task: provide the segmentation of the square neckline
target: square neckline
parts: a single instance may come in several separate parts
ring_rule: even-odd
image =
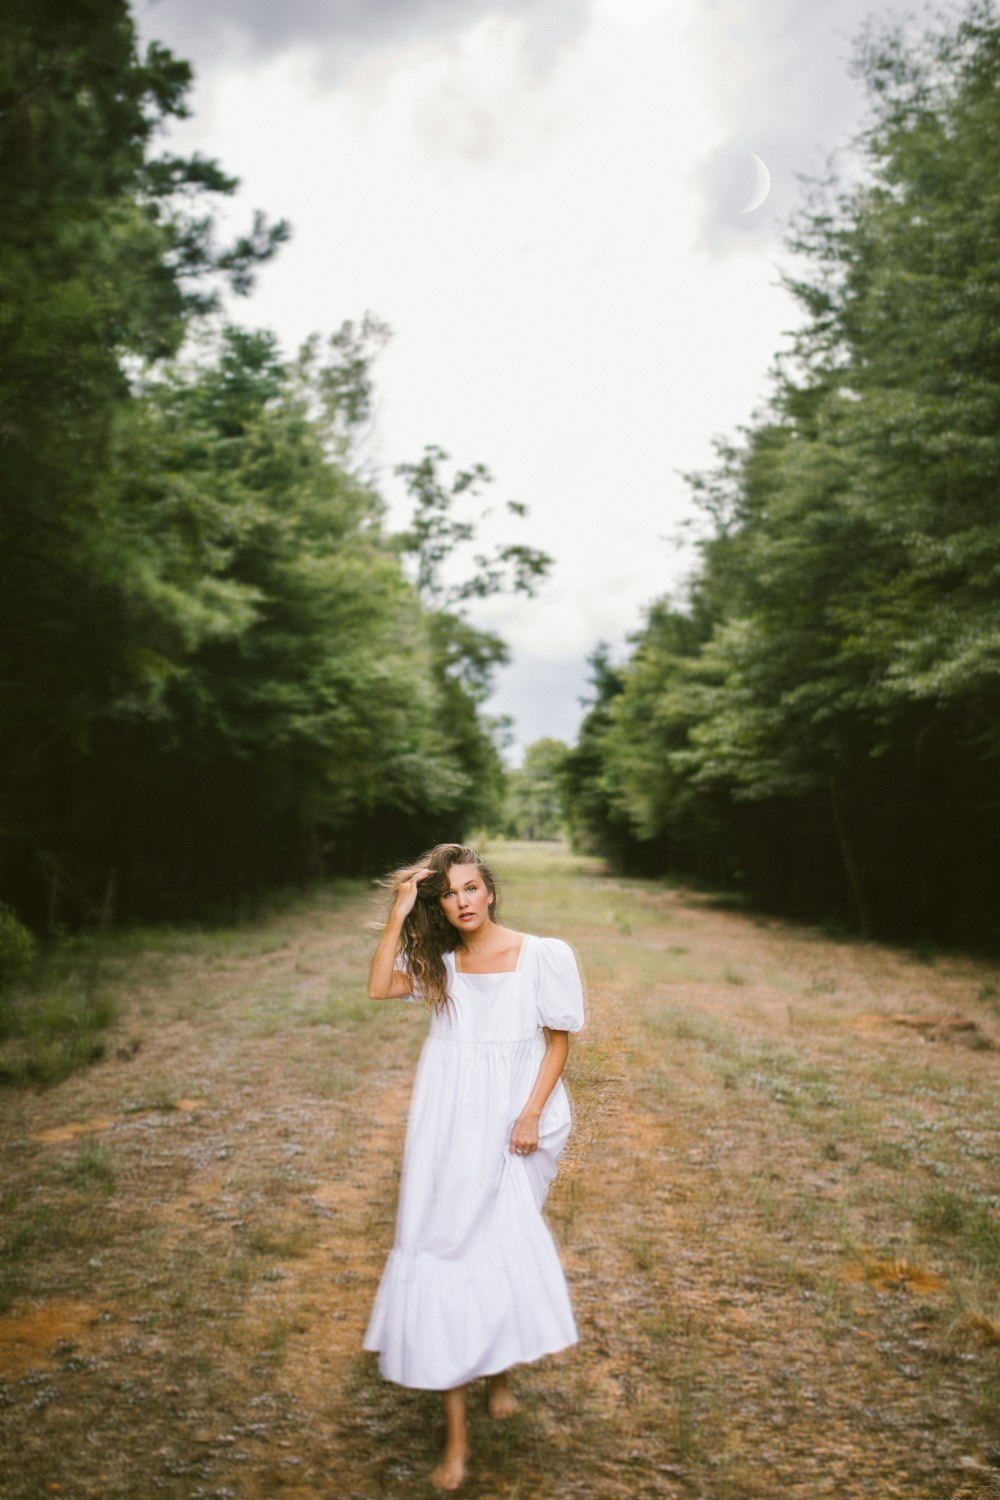
[[[516,973],[520,970],[526,949],[530,938],[530,934],[522,934],[522,940],[518,950],[517,958],[514,966],[509,969],[489,971],[464,971],[459,969],[457,963],[457,948],[450,951],[454,974],[458,977],[478,978],[483,977],[505,977]]]

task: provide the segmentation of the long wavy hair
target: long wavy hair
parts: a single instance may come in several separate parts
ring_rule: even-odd
[[[490,920],[497,924],[500,893],[492,872],[474,848],[452,843],[436,845],[412,864],[392,872],[386,883],[391,887],[390,909],[399,884],[412,877],[417,870],[429,867],[433,873],[419,883],[416,903],[404,921],[398,954],[412,981],[414,992],[436,1009],[443,1009],[447,1003],[447,977],[443,956],[460,945],[462,935],[448,920],[439,904],[442,896],[449,888],[448,873],[454,865],[474,865],[492,899],[489,909]]]

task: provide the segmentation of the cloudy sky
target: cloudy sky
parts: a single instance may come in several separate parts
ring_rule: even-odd
[[[253,206],[292,222],[294,236],[238,316],[276,331],[288,348],[370,310],[391,325],[393,338],[377,364],[378,417],[365,454],[393,506],[403,503],[392,469],[436,442],[460,464],[485,462],[495,477],[491,498],[526,503],[531,521],[506,533],[552,553],[554,572],[536,600],[493,601],[476,617],[509,640],[514,661],[501,675],[492,710],[513,715],[518,744],[546,735],[573,740],[591,652],[602,639],[620,650],[652,599],[680,589],[693,560],[678,534],[692,510],[682,474],[710,462],[713,436],[732,434],[766,394],[766,374],[796,311],[779,283],[785,225],[802,194],[801,177],[815,175],[858,126],[862,101],[847,64],[865,19],[892,17],[886,0],[368,0],[136,0],[140,27],[194,64],[193,119],[173,134],[176,146],[213,155],[243,182],[231,222],[244,224]],[[753,212],[754,154],[768,166],[771,192]]]

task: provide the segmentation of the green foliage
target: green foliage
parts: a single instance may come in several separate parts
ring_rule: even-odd
[[[692,485],[710,525],[688,607],[654,606],[610,692],[583,727],[573,795],[575,821],[596,820],[606,831],[623,822],[630,838],[667,865],[735,881],[778,908],[849,917],[860,930],[994,936],[1000,820],[994,789],[1000,742],[1000,342],[1000,24],[994,4],[974,2],[954,28],[922,37],[868,35],[859,56],[872,114],[859,142],[863,171],[850,190],[828,183],[802,213],[791,240],[801,269],[788,282],[806,313],[805,325],[776,367],[771,408]]]
[[[9,906],[0,902],[0,993],[25,980],[30,972],[35,961],[37,949],[36,941],[33,935],[16,916]]]
[[[547,737],[534,742],[526,748],[521,768],[508,773],[504,806],[504,833],[513,839],[533,841],[557,839],[563,831],[562,773],[569,750],[564,742]]]
[[[120,556],[105,540],[117,499],[105,481],[117,423],[128,389],[128,365],[176,352],[192,315],[214,308],[222,286],[249,291],[254,265],[272,255],[288,230],[258,218],[251,233],[230,247],[217,248],[206,200],[231,194],[238,185],[209,160],[151,156],[151,143],[163,122],[184,114],[191,69],[157,44],[138,57],[133,24],[124,0],[84,0],[79,6],[41,0],[6,21],[0,62],[0,194],[5,208],[0,273],[0,394],[5,436],[5,502],[0,523],[0,582],[6,625],[0,636],[0,679],[16,713],[18,729],[11,744],[13,780],[53,733],[81,737],[96,693],[113,691],[131,678],[134,659],[125,650],[115,591]]]
[[[613,720],[613,703],[622,690],[622,674],[612,666],[608,649],[602,643],[591,656],[593,697],[580,728],[577,743],[568,753],[563,763],[561,775],[565,818],[572,844],[580,850],[603,855],[619,867],[629,862],[626,855],[636,843],[629,830],[627,815],[618,804],[612,792],[613,765],[607,749],[607,735]]]
[[[117,1006],[107,993],[96,987],[88,974],[63,973],[50,969],[34,984],[5,997],[0,1005],[0,1083],[46,1086],[58,1083],[74,1072],[104,1058],[106,1049],[102,1034],[117,1018]]]
[[[496,792],[499,756],[476,709],[504,647],[453,615],[426,608],[402,572],[396,541],[381,530],[381,500],[330,453],[344,452],[346,427],[365,412],[364,391],[354,393],[340,360],[349,341],[335,335],[324,355],[313,340],[293,364],[283,363],[269,334],[224,329],[212,358],[149,376],[119,418],[108,482],[121,501],[108,515],[103,545],[121,561],[116,591],[132,665],[128,681],[89,713],[83,754],[64,744],[57,773],[73,780],[74,827],[60,829],[64,865],[87,891],[116,871],[118,910],[183,914],[220,897],[232,911],[273,883],[381,862],[387,843],[467,826]],[[41,819],[51,783],[38,780],[35,805],[21,798],[25,843]]]
[[[490,477],[479,464],[447,481],[439,449],[404,471],[415,507],[411,527],[398,538],[385,532],[383,500],[359,475],[354,449],[372,406],[372,362],[388,331],[369,315],[286,359],[269,333],[221,326],[214,316],[223,287],[242,294],[288,233],[261,216],[230,246],[216,242],[212,205],[238,185],[212,161],[153,153],[157,130],[184,113],[190,68],[155,44],[141,58],[126,0],[42,1],[15,11],[0,58],[0,180],[6,224],[0,266],[0,388],[6,469],[0,528],[0,872],[18,917],[52,930],[122,915],[232,914],[254,904],[266,889],[324,873],[370,870],[495,815],[504,779],[494,729],[481,712],[505,643],[468,621],[465,602],[506,589],[531,593],[550,563],[540,551],[508,542],[461,557],[481,518],[458,519]]]
[[[75,1156],[65,1169],[65,1175],[68,1182],[79,1189],[97,1192],[105,1196],[113,1195],[117,1183],[109,1150],[103,1142],[90,1140],[83,1143],[78,1149]]]
[[[929,1239],[950,1240],[971,1266],[994,1276],[1000,1267],[1000,1230],[994,1205],[973,1196],[966,1191],[935,1187],[925,1191],[916,1205],[916,1222]]]
[[[393,539],[413,575],[415,587],[426,612],[432,650],[433,669],[445,711],[452,756],[468,772],[470,797],[464,807],[468,825],[495,826],[500,817],[506,779],[497,743],[504,725],[484,723],[477,710],[489,694],[494,670],[508,660],[507,646],[500,638],[471,624],[466,611],[467,602],[507,591],[532,597],[547,574],[552,560],[547,554],[519,543],[500,543],[490,551],[467,552],[478,540],[480,527],[493,513],[480,503],[481,492],[493,479],[483,464],[456,471],[449,481],[444,472],[449,456],[433,444],[426,447],[420,463],[398,466],[414,507],[409,526]],[[523,521],[529,515],[526,505],[508,500],[504,514]],[[472,504],[474,520],[460,513]]]
[[[465,498],[477,503],[483,487],[493,481],[487,468],[481,464],[456,472],[449,485],[441,471],[449,456],[435,445],[428,445],[419,463],[400,465],[396,471],[404,479],[414,507],[410,526],[397,538],[401,550],[416,560],[416,586],[427,604],[446,611],[471,598],[485,598],[500,592],[521,592],[532,597],[540,580],[545,576],[553,560],[545,553],[522,544],[502,544],[489,553],[478,552],[459,578],[447,574],[461,547],[476,540],[478,523],[456,517],[455,506]],[[507,501],[507,513],[525,520],[529,511],[522,503]],[[491,512],[478,506],[481,520]]]

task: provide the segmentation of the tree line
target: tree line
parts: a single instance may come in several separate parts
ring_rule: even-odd
[[[776,362],[767,407],[734,440],[719,445],[716,465],[689,481],[702,523],[696,572],[685,597],[655,601],[620,664],[603,648],[593,658],[593,693],[578,741],[562,767],[567,816],[577,840],[634,872],[690,872],[736,887],[774,911],[832,919],[861,933],[980,942],[999,937],[1000,844],[1000,20],[992,0],[974,0],[954,22],[917,37],[903,30],[864,36],[856,58],[870,105],[846,181],[836,172],[813,188],[790,233],[794,270],[786,279],[802,313],[801,327]]]
[[[768,405],[690,484],[701,524],[697,570],[684,597],[656,600],[619,663],[602,647],[593,656],[593,697],[574,748],[544,741],[506,778],[485,703],[506,646],[467,618],[468,599],[505,588],[531,593],[550,560],[525,544],[478,551],[474,517],[490,476],[481,465],[456,470],[436,447],[402,469],[413,519],[394,533],[357,453],[372,407],[372,362],[387,331],[369,316],[286,356],[272,334],[226,324],[226,297],[244,294],[290,232],[260,213],[232,243],[219,243],[213,209],[238,187],[216,162],[157,149],[164,125],[185,114],[191,69],[156,43],[140,55],[127,0],[10,0],[0,47],[0,463],[0,898],[41,929],[107,912],[155,916],[238,912],[275,883],[376,869],[426,843],[485,824],[529,837],[552,837],[561,813],[575,840],[631,872],[698,874],[788,914],[830,917],[864,933],[995,940],[1000,862],[1000,22],[993,0],[972,0],[956,23],[927,34],[868,34],[857,54],[871,106],[846,182],[816,184],[790,235],[801,328],[776,362]]]
[[[358,462],[358,437],[371,416],[373,359],[387,331],[368,316],[286,357],[272,334],[226,324],[225,298],[250,292],[257,269],[278,252],[290,229],[259,214],[236,241],[220,244],[214,213],[239,184],[212,161],[158,149],[165,124],[185,115],[191,68],[155,42],[141,56],[127,0],[37,0],[8,4],[0,52],[0,181],[4,226],[0,263],[0,765],[0,899],[39,929],[78,923],[112,907],[117,916],[239,912],[273,884],[374,869],[488,816],[504,776],[495,730],[482,709],[505,643],[469,623],[465,600],[502,589],[531,591],[550,563],[538,550],[515,543],[459,561],[476,543],[475,511],[490,474],[480,465],[457,471],[435,447],[401,471],[414,511],[404,532],[387,529],[384,502]]]

